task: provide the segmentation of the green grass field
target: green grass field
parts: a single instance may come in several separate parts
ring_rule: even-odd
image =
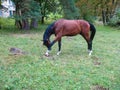
[[[115,28],[106,27],[102,26],[96,26],[97,30],[97,32],[95,38],[93,42],[93,52],[91,57],[88,56],[87,49],[87,45],[84,39],[79,35],[71,38],[65,37],[62,38],[62,52],[59,57],[56,55],[58,47],[57,46],[57,42],[52,48],[52,50],[50,54],[50,57],[45,57],[44,54],[46,51],[46,47],[43,46],[41,41],[43,36],[44,30],[47,27],[40,25],[39,29],[28,31],[21,31],[10,28],[0,30],[0,90],[120,90],[120,30],[116,30]],[[9,50],[12,47],[19,48],[28,53],[21,55],[22,54],[15,55],[11,54]],[[52,40],[54,37],[53,35]]]

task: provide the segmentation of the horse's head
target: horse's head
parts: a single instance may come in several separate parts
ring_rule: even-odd
[[[48,48],[50,44],[50,40],[46,39],[48,40],[43,40],[43,45],[44,45]]]

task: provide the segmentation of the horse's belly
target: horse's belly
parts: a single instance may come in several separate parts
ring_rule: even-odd
[[[62,36],[74,36],[80,33],[66,33]]]

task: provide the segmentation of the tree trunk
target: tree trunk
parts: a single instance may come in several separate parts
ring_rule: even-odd
[[[0,30],[1,28],[1,23],[0,25]]]
[[[42,16],[41,21],[42,24],[44,24],[44,18],[46,14],[46,7],[48,0],[45,0],[44,5],[41,11]],[[42,4],[42,3],[41,2],[41,4]]]
[[[106,22],[106,14],[104,10],[102,10],[102,15],[103,23],[105,26]]]
[[[30,29],[29,20],[28,19],[24,19],[23,18],[22,23],[23,28],[21,29],[25,30],[29,30]]]
[[[15,24],[18,29],[22,29],[23,28],[22,23],[20,20],[15,20]]]
[[[107,6],[106,13],[106,23],[107,25],[110,19],[110,14]]]
[[[15,14],[16,14],[15,24],[18,29],[23,29],[22,22],[23,21],[19,19],[17,19],[21,17],[21,10],[18,8],[20,8],[19,3],[16,3],[16,10]]]
[[[44,16],[42,16],[41,21],[42,24],[44,24]]]
[[[29,27],[33,28],[37,28],[38,26],[38,21],[34,18],[32,18],[31,21],[31,26]]]

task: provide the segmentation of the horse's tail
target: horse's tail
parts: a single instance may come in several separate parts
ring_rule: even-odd
[[[89,22],[91,34],[90,39],[92,41],[95,35],[96,31],[96,29],[94,25],[90,23]]]

